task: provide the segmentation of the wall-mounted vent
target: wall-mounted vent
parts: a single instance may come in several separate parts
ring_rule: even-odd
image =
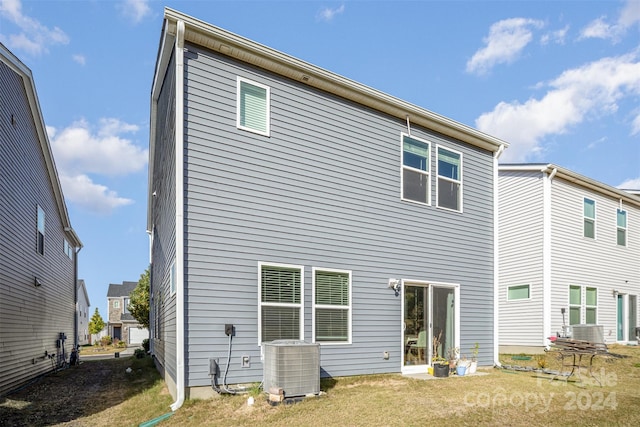
[[[320,393],[320,364],[319,345],[297,340],[277,340],[263,344],[264,348],[264,390],[269,390],[274,387],[281,388],[284,392],[285,397],[302,396]]]

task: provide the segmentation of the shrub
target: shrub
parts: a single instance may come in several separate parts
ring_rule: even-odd
[[[123,341],[118,341],[116,344],[117,347],[120,348],[126,348],[126,343]]]
[[[134,352],[135,357],[139,359],[144,358],[146,355],[145,349],[137,348]]]
[[[150,350],[150,344],[149,339],[144,339],[142,343],[142,347],[143,347],[145,352],[149,352]]]
[[[100,342],[102,346],[107,346],[111,344],[112,343],[112,339],[111,336],[107,335],[106,335],[101,338]]]

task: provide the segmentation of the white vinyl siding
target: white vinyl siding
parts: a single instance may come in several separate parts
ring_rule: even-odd
[[[313,268],[313,322],[314,342],[329,343],[351,343],[351,272],[334,270],[320,269]]]
[[[583,220],[584,224],[583,229],[583,233],[584,237],[589,238],[595,239],[596,235],[596,202],[593,200],[584,197],[583,206],[583,214],[584,216]]]
[[[462,154],[442,147],[437,147],[437,173],[438,177],[437,198],[437,206],[440,207],[457,211],[462,211]]]
[[[270,106],[270,88],[261,84],[238,77],[237,82],[237,128],[250,131],[263,135],[269,136],[270,132],[270,116],[269,112]]]
[[[402,185],[402,199],[426,204],[430,204],[430,143],[402,134],[402,175],[401,179]]]
[[[303,316],[302,312],[303,290],[303,267],[299,266],[279,265],[268,265],[259,263],[259,343],[282,339],[298,340],[303,338]]]
[[[507,297],[508,301],[526,300],[530,298],[530,285],[520,285],[508,286]]]
[[[617,208],[616,218],[617,224],[617,245],[622,246],[627,246],[627,241],[626,237],[627,233],[627,222],[626,211]]]

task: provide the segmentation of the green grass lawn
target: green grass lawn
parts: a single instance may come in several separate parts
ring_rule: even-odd
[[[593,371],[603,384],[599,386],[582,372],[583,382],[556,380],[551,381],[549,375],[490,368],[479,368],[483,375],[426,380],[404,377],[398,374],[378,375],[325,379],[321,381],[322,395],[293,404],[271,406],[263,393],[254,393],[255,403],[248,406],[248,395],[221,396],[208,400],[189,400],[169,418],[157,425],[178,426],[252,426],[259,425],[288,426],[417,426],[436,425],[459,426],[491,425],[520,426],[576,425],[585,426],[617,425],[640,426],[640,347],[611,346],[610,350],[626,357],[607,361],[597,358],[594,363]],[[82,425],[136,425],[167,413],[172,402],[164,384],[156,374],[149,374],[143,383],[123,382],[123,392],[135,386],[135,393],[118,405],[77,421]],[[501,355],[502,363],[536,366],[543,362],[551,369],[559,369],[559,361],[548,355],[545,361],[512,359],[512,355]],[[139,408],[149,408],[142,413]]]

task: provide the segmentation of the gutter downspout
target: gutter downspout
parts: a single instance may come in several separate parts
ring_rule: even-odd
[[[493,262],[494,288],[493,302],[494,306],[494,328],[493,339],[494,345],[493,354],[494,366],[501,366],[499,359],[499,292],[500,288],[499,271],[499,174],[498,161],[505,148],[503,144],[498,149],[494,154],[493,159],[493,196],[494,203],[493,207],[494,217],[494,258]]]
[[[183,405],[185,399],[184,344],[184,269],[183,265],[184,259],[184,183],[183,179],[184,165],[184,157],[183,153],[184,145],[184,59],[184,40],[185,26],[184,21],[178,19],[177,24],[175,52],[176,63],[175,94],[175,175],[176,183],[175,190],[176,228],[175,256],[176,276],[176,393],[176,400],[171,406],[171,410],[175,411]]]
[[[549,173],[547,169],[543,170],[543,175],[548,174],[543,181],[543,249],[543,275],[542,279],[543,299],[543,328],[542,345],[546,347],[549,345],[548,338],[551,334],[551,250],[551,225],[552,181],[558,171],[557,168],[553,168]]]

